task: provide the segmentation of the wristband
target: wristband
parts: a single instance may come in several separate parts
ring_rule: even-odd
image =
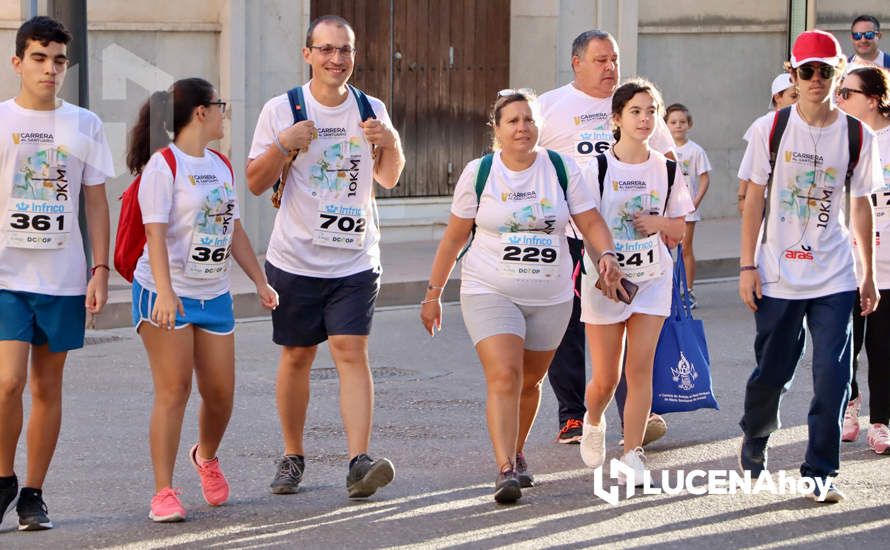
[[[431,299],[426,299],[421,301],[421,305],[424,305],[428,303],[437,302],[439,301],[439,297]]]
[[[742,265],[744,266],[740,266],[739,270],[740,272],[749,271],[755,271],[758,269],[757,266],[753,265]]]
[[[617,253],[613,250],[609,249],[602,252],[600,254],[598,258],[597,263],[605,256],[609,255],[615,257],[617,260]]]
[[[91,275],[92,276],[94,276],[97,269],[102,268],[103,268],[109,271],[110,274],[110,269],[108,265],[104,264],[97,264],[90,269]]]
[[[746,195],[741,195],[741,194],[737,196],[739,201],[744,200],[745,200]]]
[[[440,286],[432,285],[431,283],[427,285],[427,290],[444,290],[445,287],[444,286]]]
[[[277,134],[273,140],[273,142],[283,155],[288,156],[290,155],[290,150],[284,147],[279,138]]]

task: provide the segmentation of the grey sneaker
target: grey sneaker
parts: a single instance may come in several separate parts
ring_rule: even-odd
[[[272,494],[293,494],[299,492],[299,487],[305,467],[304,459],[296,455],[285,455],[280,459],[275,477],[270,485]]]
[[[350,499],[366,498],[372,495],[379,489],[389,484],[394,478],[394,467],[391,461],[385,458],[374,459],[363,453],[356,457],[355,461],[350,468],[346,481],[348,495]]]
[[[494,497],[495,501],[501,504],[514,503],[521,497],[521,484],[518,478],[517,473],[513,468],[499,473],[496,479]]]
[[[529,472],[527,462],[523,453],[521,452],[516,454],[515,461],[516,464],[515,469],[521,488],[526,488],[533,487],[535,484],[533,475]]]

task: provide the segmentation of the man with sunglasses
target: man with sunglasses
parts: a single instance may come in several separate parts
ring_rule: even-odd
[[[767,447],[770,434],[780,427],[779,407],[805,349],[805,320],[813,343],[812,365],[814,392],[808,418],[808,444],[800,475],[812,479],[818,488],[810,497],[820,502],[837,502],[845,498],[832,482],[840,466],[841,421],[850,392],[851,368],[851,314],[858,286],[863,316],[873,312],[879,300],[874,273],[871,192],[884,184],[875,134],[869,128],[841,112],[831,101],[845,63],[838,41],[829,33],[817,30],[802,33],[794,42],[789,69],[800,94],[796,104],[755,120],[746,154],[751,160],[751,182],[767,191],[746,193],[742,222],[739,293],[742,300],[754,313],[756,366],[747,383],[741,425],[743,436],[739,456],[740,467],[756,477],[767,468]],[[854,273],[852,245],[843,210],[848,214],[864,270],[858,282]],[[851,164],[851,136],[862,135],[858,161]],[[847,191],[850,195],[849,208],[843,208]],[[788,120],[783,132],[778,120]]]
[[[582,32],[573,40],[571,64],[574,74],[573,82],[539,96],[539,102],[544,123],[540,131],[539,143],[543,147],[571,156],[582,168],[599,154],[609,149],[615,141],[611,126],[612,96],[620,81],[619,50],[616,40],[607,32],[595,29]],[[558,415],[560,426],[556,441],[560,443],[579,443],[582,435],[582,420],[586,411],[584,396],[586,385],[585,330],[580,318],[580,300],[576,294],[572,316],[567,330],[548,371],[548,378],[559,403]],[[649,144],[654,149],[675,160],[673,139],[663,119],[659,115],[655,119],[656,127]],[[652,414],[647,425],[643,444],[647,444],[665,435],[667,427],[661,416]],[[567,226],[569,249],[574,265],[580,263],[583,244],[576,227]],[[623,377],[616,396],[616,404],[622,414],[626,390]],[[580,276],[575,287],[580,293]]]
[[[879,21],[872,15],[859,15],[853,22],[851,28],[851,39],[856,53],[848,58],[849,63],[857,65],[872,65],[885,68],[890,68],[890,54],[883,52],[879,49],[879,41],[882,36]]]
[[[276,387],[277,401],[285,448],[270,490],[276,494],[296,493],[304,471],[303,435],[309,396],[310,371],[319,344],[327,340],[340,380],[340,410],[346,433],[349,461],[346,483],[349,498],[365,498],[393,480],[393,464],[385,458],[372,459],[367,453],[371,434],[374,391],[368,356],[368,337],[380,282],[380,232],[377,225],[373,181],[388,189],[395,187],[405,163],[398,134],[392,126],[384,104],[374,97],[367,97],[374,116],[362,121],[360,98],[365,97],[346,85],[353,72],[356,52],[354,31],[346,20],[330,14],[311,21],[302,55],[311,68],[311,81],[292,91],[305,99],[292,108],[286,93],[267,101],[257,123],[247,169],[248,188],[257,196],[265,192],[288,170],[266,257],[266,271],[270,285],[280,294],[280,304],[273,314],[273,341],[282,347]],[[296,108],[305,109],[305,120],[294,123]]]

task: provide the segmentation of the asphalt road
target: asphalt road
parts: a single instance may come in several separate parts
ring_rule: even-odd
[[[435,547],[781,548],[817,544],[821,548],[886,547],[890,528],[890,459],[869,452],[864,439],[843,446],[840,485],[849,498],[837,505],[818,505],[795,495],[639,495],[612,506],[593,496],[593,474],[582,467],[577,446],[556,445],[556,404],[549,386],[526,450],[539,486],[526,491],[518,506],[497,506],[491,498],[495,471],[485,424],[483,376],[455,304],[446,308],[445,331],[432,340],[422,332],[416,306],[377,312],[370,348],[377,392],[372,454],[390,457],[396,465],[396,481],[366,502],[348,502],[345,492],[346,452],[338,410],[336,373],[325,348],[316,362],[306,438],[307,466],[302,493],[288,496],[274,496],[267,490],[281,446],[274,401],[277,349],[271,342],[268,320],[240,322],[236,328],[238,381],[234,415],[219,456],[231,485],[231,499],[224,507],[210,508],[201,499],[199,482],[185,455],[196,436],[197,392],[188,409],[175,480],[190,518],[182,524],[153,524],[147,517],[153,485],[146,436],[152,389],[144,349],[129,328],[90,333],[94,343],[71,355],[66,377],[64,422],[59,446],[44,491],[55,530],[25,534],[14,531],[14,510],[0,526],[0,548],[158,548],[174,546],[228,549],[270,547],[328,548]],[[753,319],[738,301],[735,281],[698,284],[699,318],[705,319],[720,410],[668,415],[669,434],[648,449],[651,470],[734,469],[744,382],[752,367]],[[805,359],[783,404],[783,429],[772,437],[771,469],[795,474],[804,454],[811,371]],[[609,458],[619,455],[617,432],[608,433]],[[18,456],[20,478],[25,465],[23,445]],[[613,407],[608,423],[618,425]]]

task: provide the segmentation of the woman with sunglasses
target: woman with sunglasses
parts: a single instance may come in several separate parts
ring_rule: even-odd
[[[850,159],[849,133],[859,122],[842,114],[831,100],[845,64],[839,44],[831,34],[816,30],[802,33],[793,45],[789,70],[799,91],[798,103],[784,110],[765,115],[756,121],[747,154],[752,155],[751,182],[766,192],[747,192],[742,224],[739,295],[753,313],[756,326],[755,352],[756,366],[746,385],[739,465],[756,477],[767,468],[767,450],[770,434],[779,427],[779,405],[805,349],[805,320],[813,342],[812,363],[814,391],[808,418],[808,446],[800,474],[814,482],[818,488],[809,496],[819,502],[836,502],[845,498],[831,480],[838,475],[842,417],[849,394],[851,363],[851,313],[858,291],[862,316],[872,313],[878,304],[873,259],[874,248],[870,192],[883,185],[875,133],[863,126],[860,156],[849,182],[851,226],[863,268],[857,279],[849,231],[844,220],[845,181]],[[770,137],[776,122],[787,113],[789,119],[779,139],[774,166],[770,162]]]
[[[234,384],[234,321],[229,272],[231,255],[255,284],[262,306],[273,310],[279,301],[276,292],[268,285],[240,221],[234,178],[227,158],[207,148],[208,143],[222,138],[225,102],[219,100],[212,84],[200,78],[177,80],[169,91],[155,92],[142,107],[131,135],[127,164],[133,174],[142,174],[138,197],[148,241],[135,269],[132,295],[134,324],[146,348],[154,384],[154,401],[149,434],[156,493],[151,502],[149,518],[157,522],[183,521],[186,513],[171,483],[184,415],[194,372],[202,399],[199,415],[199,439],[189,452],[189,460],[199,475],[205,501],[215,507],[227,501],[229,489],[216,454],[232,411]],[[175,137],[170,144],[168,131]]]
[[[837,104],[841,109],[863,121],[876,133],[883,176],[883,188],[871,196],[875,217],[875,272],[881,299],[877,309],[867,317],[861,317],[858,302],[854,309],[853,324],[853,370],[851,382],[851,396],[844,416],[842,441],[855,441],[859,434],[859,412],[861,401],[856,375],[859,364],[859,355],[864,343],[868,361],[869,410],[870,416],[867,440],[869,447],[877,454],[890,453],[890,358],[890,259],[890,244],[886,240],[890,232],[890,74],[885,70],[875,67],[854,69],[846,75],[837,95]],[[857,273],[862,274],[861,259],[856,255]],[[883,247],[879,236],[885,235]]]
[[[493,498],[500,503],[516,502],[521,496],[521,487],[531,487],[534,482],[523,453],[525,441],[538,412],[543,379],[568,324],[573,298],[572,269],[565,232],[570,217],[579,228],[605,284],[603,292],[615,297],[621,277],[610,234],[597,209],[597,200],[573,159],[537,146],[539,114],[535,95],[529,89],[501,91],[491,111],[490,122],[494,135],[494,154],[469,162],[456,185],[449,222],[435,256],[426,296],[422,302],[421,319],[430,336],[442,325],[441,294],[463,246],[472,239],[463,261],[461,280],[461,308],[464,321],[480,359],[487,383],[487,421],[498,473]],[[559,172],[566,174],[561,184]]]
[[[642,79],[632,79],[618,88],[612,98],[612,124],[617,142],[604,154],[605,174],[600,174],[602,160],[589,163],[585,169],[585,177],[596,189],[599,180],[610,183],[603,186],[600,207],[618,249],[623,275],[639,289],[633,299],[623,303],[608,301],[596,291],[597,278],[588,266],[582,281],[581,319],[585,324],[593,374],[585,392],[587,412],[584,418],[580,451],[583,462],[591,468],[601,467],[605,460],[606,409],[614,396],[624,364],[628,398],[624,410],[624,440],[621,461],[635,471],[633,481],[620,476],[619,483],[642,484],[646,465],[642,444],[652,402],[652,376],[655,351],[661,329],[671,307],[673,261],[664,239],[675,243],[683,238],[686,216],[695,210],[688,186],[674,164],[675,183],[669,184],[668,163],[674,163],[650,147],[649,140],[664,109],[660,93],[652,83]]]

